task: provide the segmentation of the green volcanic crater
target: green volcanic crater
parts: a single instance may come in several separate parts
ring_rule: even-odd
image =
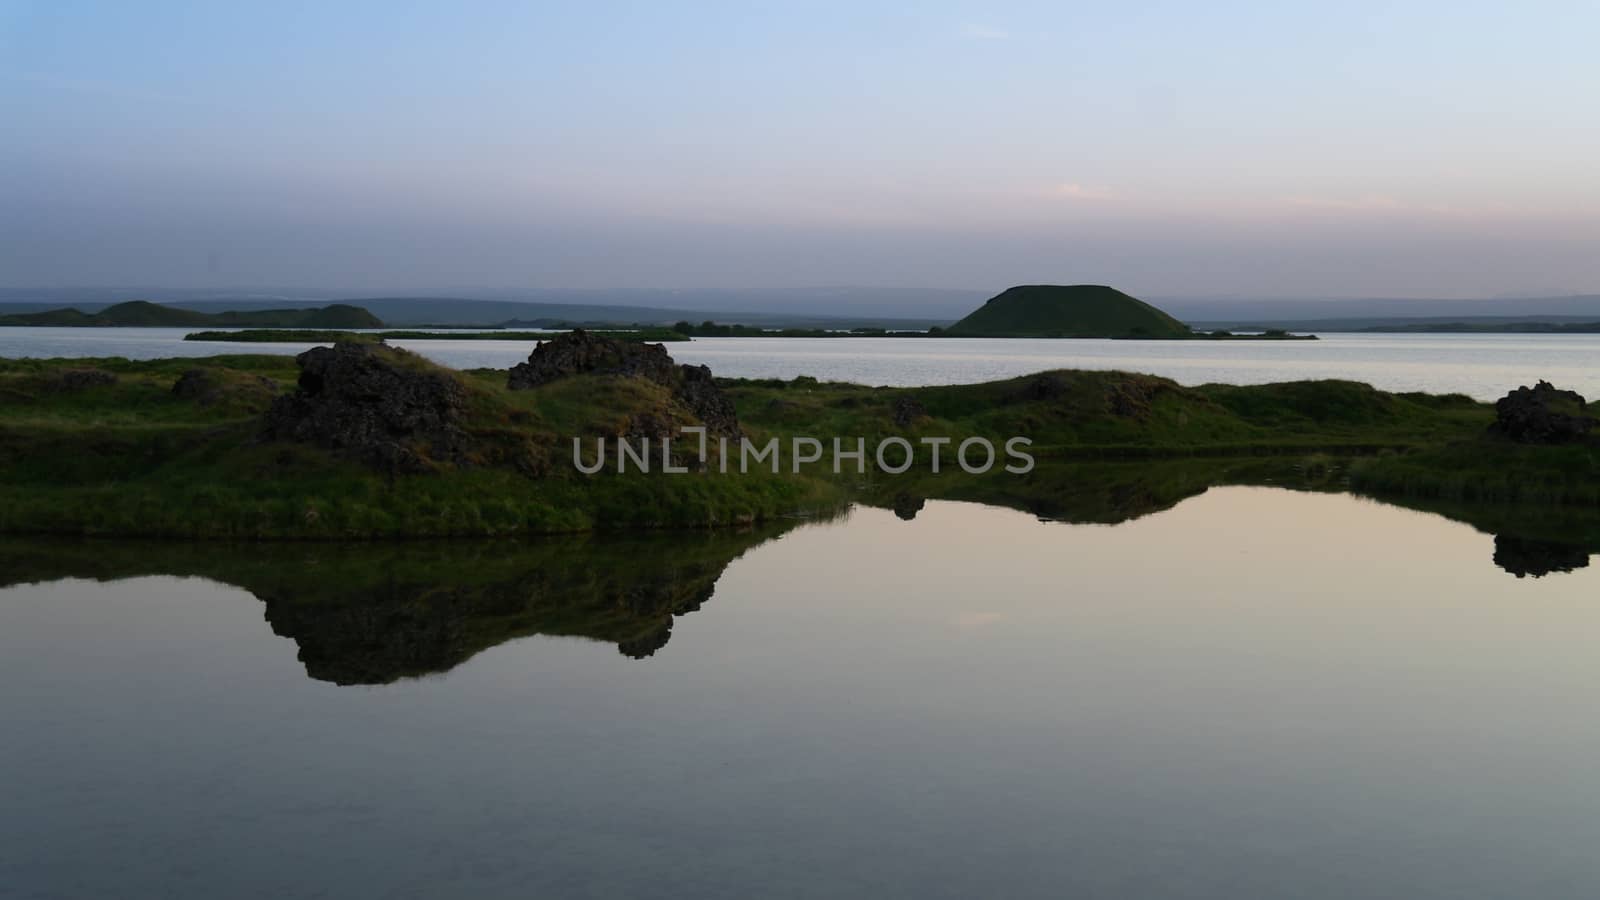
[[[1181,338],[1193,336],[1189,327],[1157,308],[1111,287],[1099,285],[1029,285],[1009,288],[946,330],[946,335],[970,337],[1081,337],[1107,338]]]

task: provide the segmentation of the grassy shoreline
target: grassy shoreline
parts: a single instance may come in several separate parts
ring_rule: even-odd
[[[407,474],[382,472],[315,445],[261,440],[261,415],[274,399],[293,390],[299,373],[291,356],[243,355],[187,359],[0,360],[0,533],[236,540],[356,540],[523,535],[626,529],[700,529],[832,514],[853,502],[911,491],[926,496],[1009,496],[1048,508],[1092,480],[1124,481],[1143,469],[1184,470],[1183,485],[1238,483],[1249,469],[1338,471],[1340,487],[1378,496],[1599,506],[1597,450],[1591,446],[1525,447],[1483,437],[1494,410],[1460,395],[1394,394],[1343,381],[1187,387],[1153,376],[1114,372],[1057,371],[984,384],[910,388],[875,388],[810,380],[718,380],[748,437],[759,444],[776,438],[784,448],[783,472],[600,473],[581,476],[572,463],[572,440],[620,435],[638,415],[682,416],[663,389],[638,379],[584,374],[524,391],[507,390],[504,370],[456,371],[415,363],[460,383],[467,396],[467,458]],[[1037,468],[1031,476],[962,474],[949,463],[935,475],[924,458],[905,476],[872,471],[869,448],[894,435],[908,440],[1029,437]],[[869,449],[868,473],[834,473],[825,460],[791,472],[788,445],[801,436],[861,438]],[[197,370],[209,388],[197,396],[174,393],[176,383]]]
[[[306,343],[329,344],[346,341],[375,343],[390,340],[493,340],[534,342],[553,339],[563,332],[546,331],[483,330],[439,331],[394,329],[364,332],[310,329],[277,329],[256,328],[234,331],[204,331],[187,334],[182,340],[194,342],[259,343]],[[687,336],[665,329],[652,328],[639,330],[596,330],[592,333],[621,340],[659,342],[673,342],[690,340]]]
[[[255,328],[232,331],[204,331],[187,334],[182,340],[194,342],[261,343],[334,343],[340,341],[423,340],[493,340],[534,342],[553,339],[566,331],[487,330],[461,327],[461,330],[438,331],[402,329],[363,332],[317,329],[283,329]],[[595,327],[585,329],[590,333],[630,341],[657,342],[682,342],[698,337],[821,338],[886,338],[962,339],[987,337],[983,335],[949,334],[937,328],[925,332],[893,331],[877,328],[859,328],[848,331],[792,328],[771,329],[751,326],[723,325],[708,322],[701,325],[679,324],[670,328],[653,326],[630,329]],[[1318,340],[1316,335],[1279,332],[1254,334],[1213,331],[1171,336],[1117,336],[1106,339],[1123,340],[1266,341],[1293,341]],[[1031,336],[1038,339],[1063,340],[1097,339],[1091,335],[1042,334]],[[1022,339],[1015,336],[993,335],[997,339]],[[435,326],[441,329],[454,329],[459,326]]]

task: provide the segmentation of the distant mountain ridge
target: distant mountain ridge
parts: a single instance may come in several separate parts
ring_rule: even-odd
[[[946,330],[945,334],[953,336],[1012,338],[1020,337],[1157,338],[1191,337],[1190,328],[1158,308],[1109,286],[1099,285],[1027,285],[1008,288]]]
[[[0,287],[0,314],[49,311],[71,306],[89,314],[134,297],[173,307],[207,313],[321,307],[333,302],[364,307],[393,328],[436,324],[499,325],[508,321],[671,325],[675,321],[734,323],[768,327],[846,328],[872,326],[907,330],[950,325],[994,292],[973,289],[832,287],[729,289],[458,289],[450,291],[377,293],[292,287],[204,289],[130,286],[67,288]],[[1324,331],[1346,331],[1379,325],[1401,325],[1424,321],[1591,322],[1600,320],[1600,294],[1515,298],[1243,297],[1141,294],[1141,298],[1198,329],[1249,330],[1248,326]]]
[[[393,326],[436,324],[496,325],[512,320],[668,325],[681,320],[797,327],[838,327],[875,326],[918,329],[952,322],[991,293],[983,290],[827,287],[820,288],[696,289],[550,289],[372,293],[291,289],[269,291],[132,288],[0,288],[0,311],[30,312],[70,306],[89,311],[134,297],[201,311],[320,306],[332,302],[363,306]]]
[[[1414,298],[1314,298],[1262,299],[1153,297],[1167,311],[1198,327],[1243,327],[1247,325],[1323,330],[1348,330],[1378,325],[1394,325],[1436,321],[1486,322],[1493,321],[1587,321],[1600,320],[1600,294],[1505,299],[1461,298],[1418,299]]]
[[[237,311],[210,313],[177,308],[147,301],[128,301],[91,313],[72,308],[6,315],[0,315],[0,326],[131,327],[180,327],[203,326],[328,328],[382,328],[385,323],[367,310],[356,306],[337,304],[314,308]]]

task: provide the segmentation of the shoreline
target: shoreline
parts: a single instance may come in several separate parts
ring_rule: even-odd
[[[265,416],[305,391],[295,357],[254,355],[148,360],[0,360],[0,533],[225,540],[412,540],[612,531],[737,529],[798,514],[816,517],[916,480],[927,500],[972,489],[971,479],[987,479],[999,493],[1027,495],[1046,505],[1078,480],[1185,466],[1215,470],[1206,483],[1229,484],[1227,471],[1241,463],[1342,472],[1340,489],[1375,496],[1542,503],[1578,507],[1600,504],[1589,445],[1530,447],[1484,437],[1495,416],[1492,406],[1458,395],[1395,394],[1354,382],[1314,381],[1185,387],[1166,378],[1112,371],[1056,370],[994,382],[914,388],[879,388],[810,379],[714,379],[715,390],[726,397],[725,427],[763,442],[815,438],[941,440],[1029,438],[1037,474],[933,475],[922,461],[906,477],[875,470],[833,472],[815,464],[746,474],[578,473],[570,452],[575,437],[660,440],[682,427],[703,424],[680,384],[600,372],[576,372],[527,389],[507,388],[508,370],[451,370],[379,343],[341,345],[397,378],[444,386],[452,399],[445,430],[400,437],[377,454],[334,435],[266,436]],[[329,420],[368,413],[349,408]]]

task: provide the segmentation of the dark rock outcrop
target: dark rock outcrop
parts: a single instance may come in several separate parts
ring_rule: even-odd
[[[1019,390],[1006,399],[1010,402],[1026,402],[1054,400],[1066,395],[1070,389],[1067,380],[1058,372],[1046,372],[1038,375],[1031,379]]]
[[[526,362],[517,364],[510,370],[507,386],[513,390],[532,388],[566,377],[582,374],[606,374],[640,377],[665,385],[672,385],[677,378],[676,367],[664,345],[628,342],[594,334],[578,329],[550,340],[539,342]]]
[[[1142,418],[1148,415],[1153,399],[1167,386],[1158,380],[1141,378],[1136,376],[1113,382],[1106,387],[1106,408],[1115,415],[1122,417]]]
[[[1575,392],[1557,389],[1547,381],[1540,380],[1534,387],[1518,387],[1496,402],[1496,420],[1490,427],[1491,432],[1520,443],[1548,445],[1574,442],[1584,439],[1596,425],[1596,419],[1587,414],[1585,397]]]
[[[466,388],[455,377],[402,350],[379,344],[340,342],[332,347],[316,347],[295,357],[300,370],[297,391],[276,399],[263,417],[262,439],[313,443],[392,473],[427,470],[432,462],[463,462],[468,440],[461,426],[467,399]]]
[[[257,410],[266,408],[278,392],[277,383],[261,375],[239,377],[235,374],[204,367],[186,370],[174,383],[171,392],[174,397],[196,403],[203,407],[212,407],[231,398]]]
[[[676,386],[675,395],[689,411],[702,421],[711,435],[738,437],[741,433],[735,407],[716,383],[709,368],[703,365],[697,366],[685,364],[679,367],[679,380]]]
[[[927,416],[926,410],[915,398],[908,396],[900,396],[895,399],[892,405],[892,418],[896,426],[906,427]]]
[[[171,392],[176,398],[195,401],[203,406],[213,405],[221,396],[222,382],[211,369],[204,368],[193,368],[185,371],[173,385]]]
[[[511,368],[506,386],[512,391],[533,388],[564,378],[583,374],[641,378],[669,388],[675,403],[706,426],[709,435],[736,438],[742,434],[733,404],[721,390],[707,366],[676,365],[663,344],[645,344],[618,340],[579,329],[538,344],[526,361]],[[631,418],[626,437],[676,436],[677,428],[666,411],[650,411]]]
[[[64,393],[76,392],[98,387],[115,385],[118,381],[118,376],[112,372],[93,368],[84,368],[80,369],[67,369],[62,371],[53,378],[50,386],[53,390]]]

